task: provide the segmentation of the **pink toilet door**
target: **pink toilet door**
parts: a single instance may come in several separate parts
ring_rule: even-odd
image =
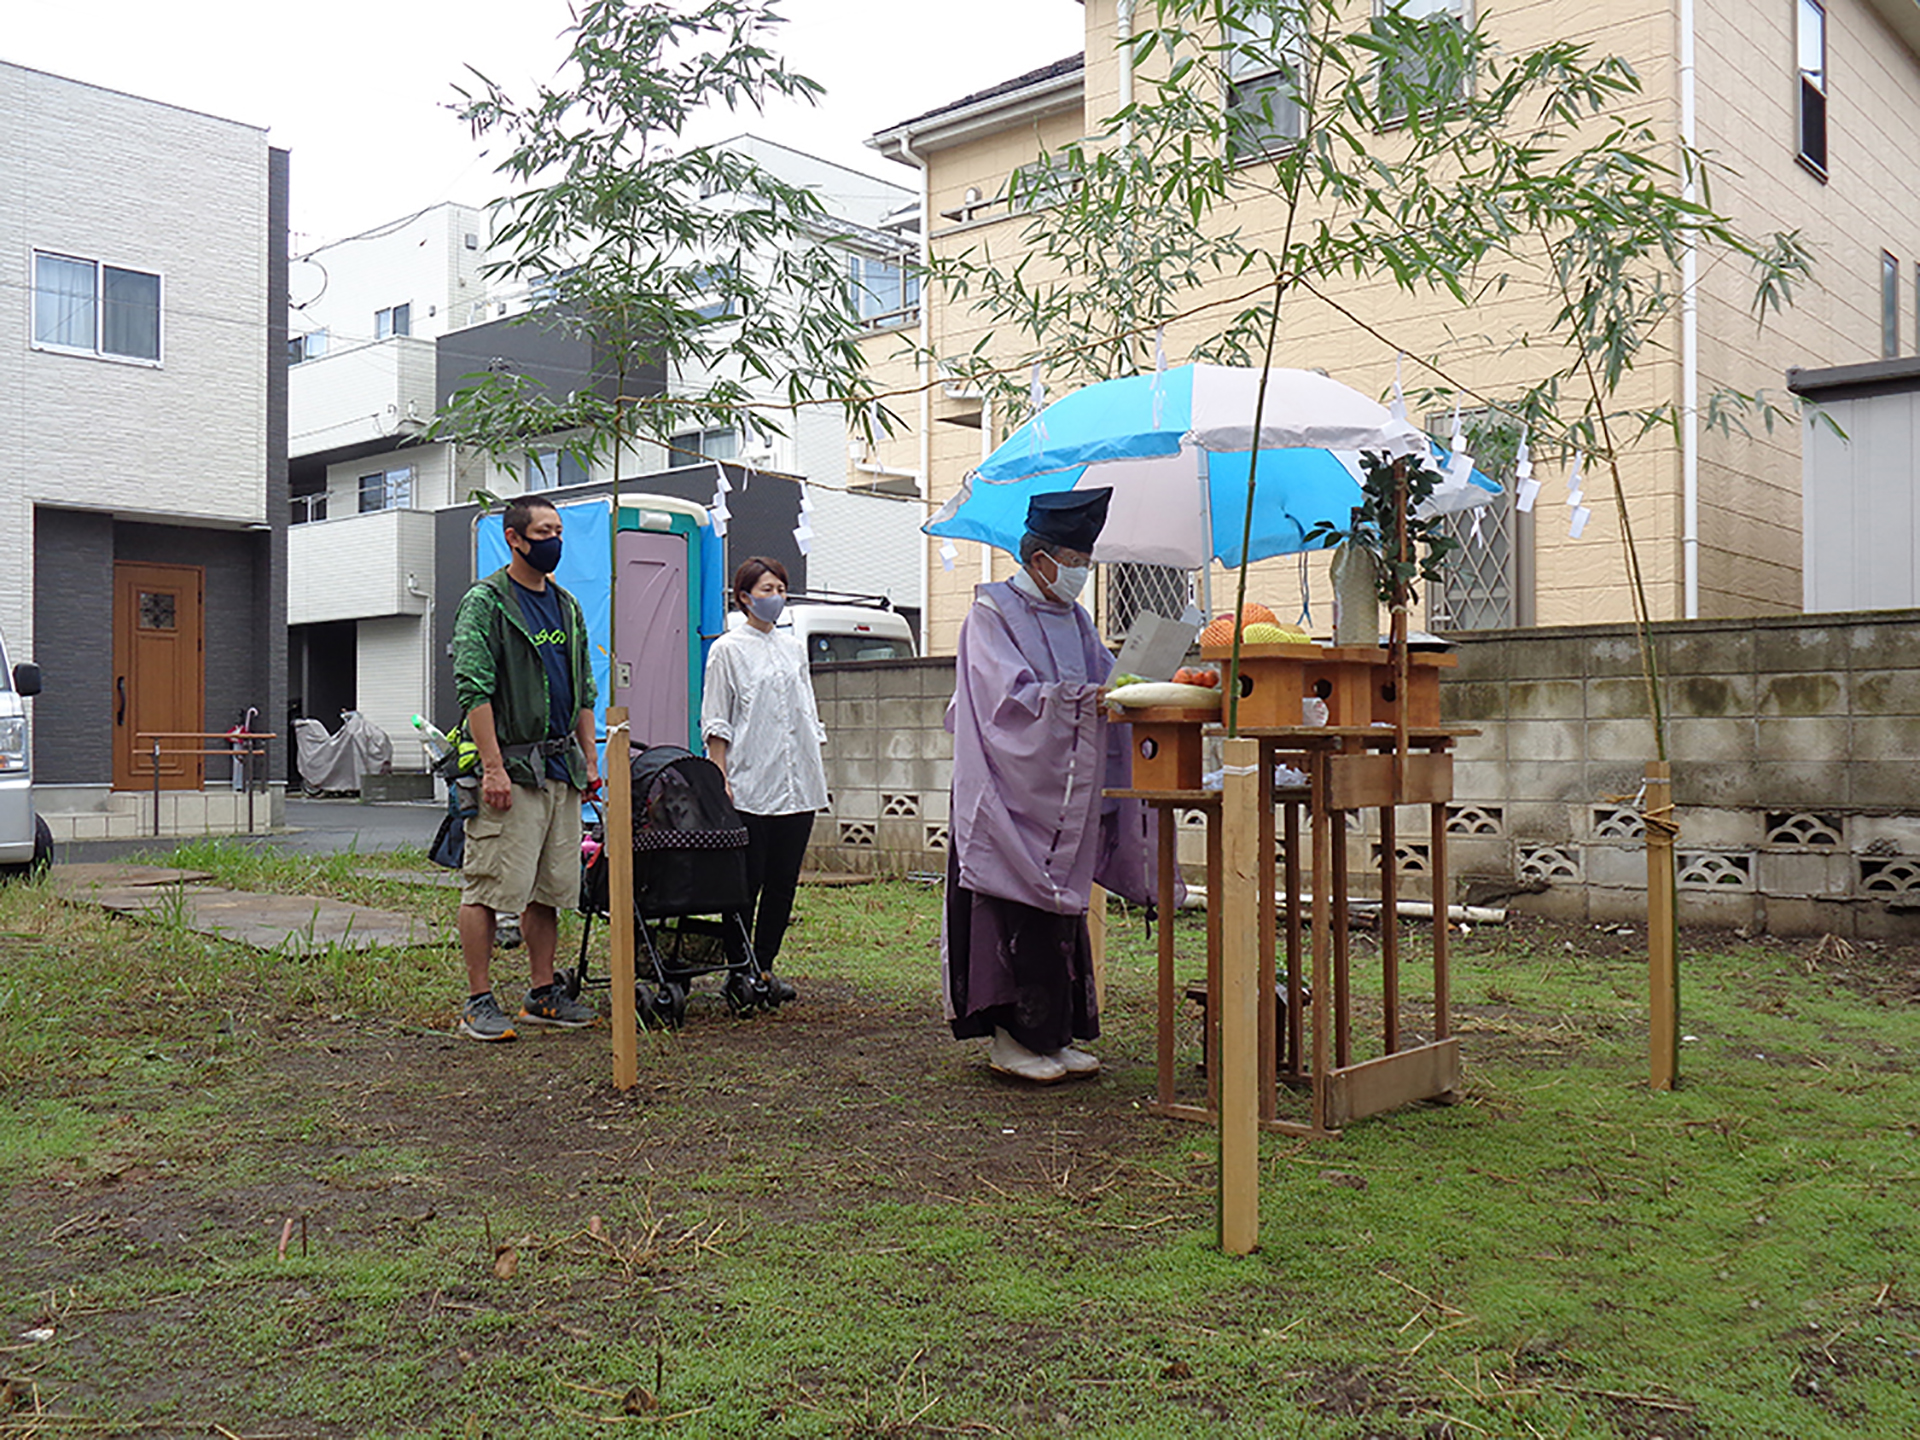
[[[685,746],[689,744],[688,553],[684,537],[663,532],[623,531],[616,535],[615,556],[613,704],[628,706],[634,742]]]

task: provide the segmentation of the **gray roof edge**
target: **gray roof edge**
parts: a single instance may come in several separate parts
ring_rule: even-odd
[[[1791,366],[1786,372],[1787,387],[1792,393],[1812,399],[1857,398],[1862,395],[1920,390],[1920,354],[1812,370]]]

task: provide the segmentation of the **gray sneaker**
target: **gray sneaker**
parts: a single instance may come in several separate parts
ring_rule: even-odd
[[[521,1021],[563,1028],[581,1028],[592,1025],[599,1016],[592,1008],[567,995],[564,988],[556,986],[544,996],[535,997],[531,992],[526,996],[518,1016]]]
[[[511,1041],[517,1037],[511,1023],[491,994],[469,998],[464,1007],[461,1021],[457,1029],[458,1033],[468,1038],[485,1042]]]

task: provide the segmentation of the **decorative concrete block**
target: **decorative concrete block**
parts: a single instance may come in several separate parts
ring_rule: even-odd
[[[1849,678],[1846,672],[1817,672],[1771,674],[1757,677],[1756,710],[1762,716],[1794,717],[1843,716],[1848,712]]]
[[[1584,722],[1576,718],[1548,720],[1512,720],[1507,725],[1507,753],[1511,762],[1563,762],[1584,760]]]

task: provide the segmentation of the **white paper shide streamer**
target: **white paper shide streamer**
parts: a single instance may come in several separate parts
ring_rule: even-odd
[[[710,522],[717,537],[725,538],[731,514],[725,498],[732,489],[724,464],[716,467],[717,475],[716,489],[709,508]]]
[[[811,525],[812,509],[810,501],[803,488],[799,504],[798,521],[792,532],[799,553],[804,556],[809,554],[814,533]]]
[[[958,553],[957,549],[950,538],[944,538],[938,552],[942,565],[943,571],[950,573],[954,571]]]

